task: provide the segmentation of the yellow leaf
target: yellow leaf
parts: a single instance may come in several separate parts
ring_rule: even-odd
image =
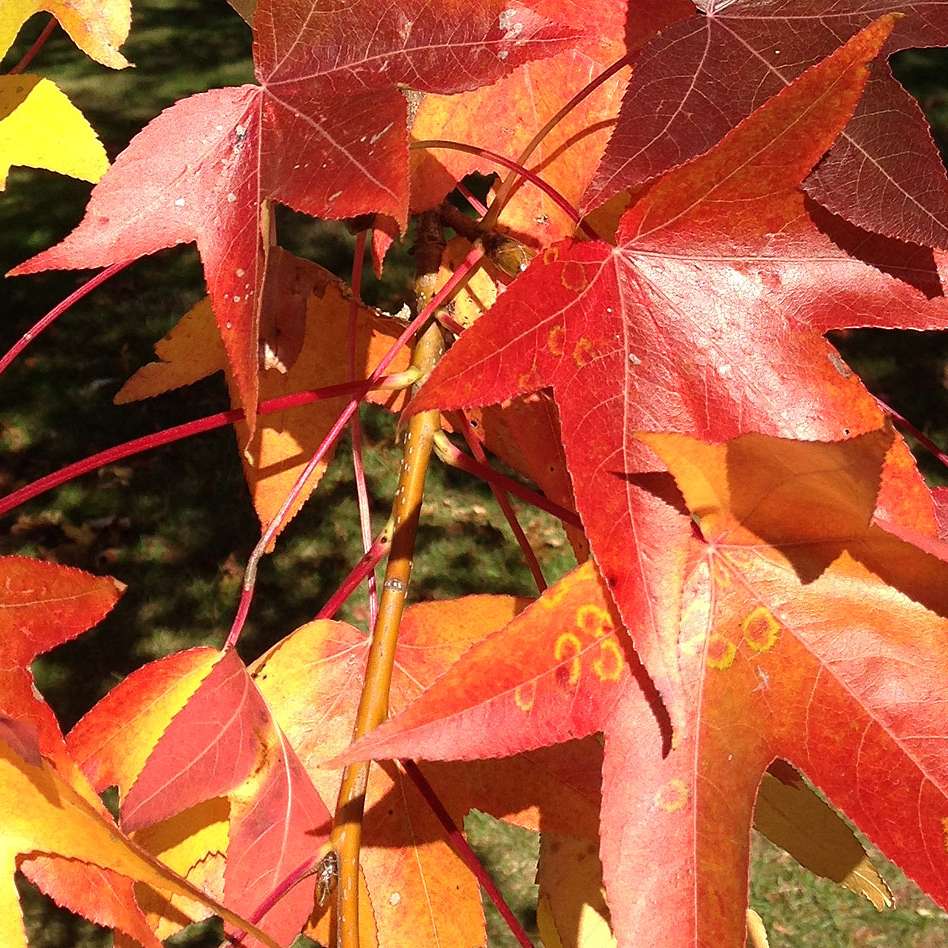
[[[569,838],[542,832],[537,880],[539,885],[538,925],[545,948],[614,948],[617,942],[610,928],[609,911],[606,905],[602,877],[602,868],[594,842]]]
[[[28,948],[14,878],[19,856],[34,853],[56,855],[113,871],[165,893],[198,900],[231,924],[248,930],[265,944],[277,947],[272,939],[177,875],[128,839],[73,788],[63,780],[44,759],[31,763],[4,741],[0,740],[0,798],[3,802],[3,832],[0,838],[0,943],[6,948]]]
[[[787,783],[767,772],[764,776],[758,795],[755,817],[755,827],[774,844],[782,848],[813,873],[836,882],[851,891],[864,896],[880,911],[892,906],[892,897],[887,885],[873,865],[861,844],[842,818],[800,779]]]
[[[219,900],[223,900],[224,880],[224,866],[229,836],[230,804],[226,798],[216,796],[169,819],[134,834],[134,840],[163,863],[193,884]],[[160,939],[168,938],[193,921],[198,921],[212,914],[207,908],[194,900],[175,895],[168,897],[148,887],[136,887],[136,897],[152,928]]]
[[[262,333],[277,367],[260,371],[260,401],[352,381],[346,358],[338,355],[347,351],[350,301],[347,288],[326,270],[275,246],[270,252],[264,295],[263,323],[273,325],[272,331]],[[349,399],[346,395],[260,416],[251,438],[244,422],[235,425],[247,482],[262,525],[271,521],[298,477]],[[195,305],[155,348],[161,360],[142,367],[115,396],[117,404],[148,397],[188,384],[225,367],[225,355],[208,300]],[[366,305],[356,309],[356,377],[365,379],[397,339],[403,327],[397,320],[385,318]],[[292,507],[284,526],[307,500],[332,459],[329,451]],[[404,401],[403,393],[377,390],[368,395],[367,401],[396,411]],[[388,369],[394,374],[408,368],[409,354],[403,348]],[[232,405],[239,406],[239,392],[228,374]]]
[[[4,0],[0,7],[0,58],[6,54],[24,22],[36,13],[45,11],[55,16],[61,26],[85,53],[102,64],[117,69],[130,65],[118,49],[128,36],[131,19],[131,0]]]
[[[10,166],[19,165],[50,170],[95,183],[103,176],[108,167],[108,161],[104,148],[90,125],[60,89],[50,80],[31,75],[0,76],[0,190],[4,189]]]

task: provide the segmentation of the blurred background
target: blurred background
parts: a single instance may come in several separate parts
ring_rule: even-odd
[[[0,522],[0,553],[33,556],[117,576],[129,589],[105,622],[35,665],[38,684],[66,729],[131,670],[168,652],[196,644],[221,645],[231,623],[244,563],[260,532],[246,490],[231,430],[222,429],[104,468],[23,506]],[[140,260],[78,304],[0,378],[0,495],[91,453],[230,406],[221,374],[168,396],[116,407],[111,398],[129,375],[152,358],[153,346],[205,292],[194,246],[184,246]],[[133,135],[162,109],[194,92],[253,80],[250,30],[223,0],[134,0],[132,32],[123,52],[136,67],[112,73],[87,58],[58,29],[29,70],[54,79],[86,115],[114,159]],[[880,916],[868,903],[810,875],[760,837],[755,839],[751,896],[776,948],[842,946],[933,948],[948,943],[948,917],[880,857],[879,865],[896,895],[896,909]],[[316,613],[362,553],[348,448],[344,443],[313,500],[285,531],[277,551],[261,567],[256,599],[239,651],[248,662]],[[410,595],[414,601],[483,592],[529,595],[536,589],[487,486],[433,462]],[[944,334],[860,331],[834,338],[842,353],[873,390],[942,446],[948,445],[948,340]],[[81,219],[90,185],[54,174],[15,168],[0,199],[0,272],[57,242]],[[467,824],[479,851],[524,920],[535,932],[537,838],[474,813]],[[52,273],[0,282],[0,353],[89,274]],[[944,155],[948,146],[948,51],[902,52],[893,61],[894,70],[927,112]],[[345,229],[280,211],[279,230],[282,244],[348,278],[354,240]],[[387,517],[399,460],[392,420],[375,409],[364,409],[367,475],[377,529]],[[112,936],[58,909],[21,879],[32,945],[55,948],[109,944]],[[550,580],[573,566],[572,553],[558,524],[544,514],[519,506],[520,516]],[[382,284],[366,273],[365,299],[390,310],[399,307],[411,267],[406,255],[392,252]],[[3,67],[16,63],[47,22],[44,14],[28,21]],[[365,627],[367,601],[360,591],[339,616]],[[217,945],[218,932],[202,930],[175,938],[174,944]],[[922,453],[919,461],[933,484],[947,480],[937,462]],[[491,945],[513,944],[490,909]]]

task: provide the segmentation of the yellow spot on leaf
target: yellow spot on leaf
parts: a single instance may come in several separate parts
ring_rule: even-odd
[[[742,626],[744,637],[750,647],[759,652],[767,651],[776,644],[780,630],[780,625],[769,610],[765,607],[759,606],[752,611],[743,621]]]
[[[593,669],[600,681],[615,681],[620,678],[625,662],[621,649],[615,639],[611,637],[600,641],[600,654],[593,662]]]
[[[736,655],[736,648],[735,644],[717,633],[712,633],[707,643],[706,661],[709,666],[716,669],[726,669],[732,665]]]
[[[561,634],[556,640],[554,648],[554,657],[558,662],[571,655],[568,680],[570,685],[575,685],[581,676],[581,660],[579,656],[582,649],[582,643],[578,636],[571,632]]]
[[[565,331],[563,326],[555,326],[549,331],[547,339],[547,348],[551,355],[558,357],[562,356],[564,349],[564,345]]]
[[[578,609],[576,618],[577,626],[586,633],[597,638],[614,628],[611,617],[607,610],[597,605],[587,604]]]
[[[531,682],[526,684],[518,685],[514,692],[514,700],[518,708],[525,712],[531,710],[535,701],[536,691],[536,682]]]
[[[657,807],[669,813],[677,812],[684,808],[689,799],[689,790],[687,785],[681,778],[674,778],[659,788],[654,797],[654,802]]]
[[[577,343],[573,351],[573,358],[576,365],[580,368],[591,362],[595,355],[594,347],[589,339],[583,337]]]
[[[943,830],[944,840],[944,844],[946,852],[948,852],[948,817],[946,817],[941,820]]]

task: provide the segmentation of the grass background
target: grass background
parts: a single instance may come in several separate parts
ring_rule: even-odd
[[[36,663],[37,680],[66,728],[133,668],[183,646],[221,643],[230,624],[245,560],[259,529],[247,496],[231,432],[222,430],[111,466],[25,505],[0,523],[0,551],[51,559],[119,577],[129,590],[101,626]],[[115,407],[110,400],[123,381],[151,356],[152,346],[205,291],[197,255],[188,245],[141,260],[74,308],[0,379],[0,493],[5,493],[74,460],[133,437],[230,406],[219,377],[142,404]],[[112,73],[82,56],[59,30],[31,69],[55,79],[86,114],[114,159],[135,133],[162,109],[189,93],[252,80],[249,30],[223,0],[135,0],[132,32],[124,51],[136,68]],[[768,925],[774,947],[855,945],[930,948],[948,943],[948,917],[880,857],[880,865],[897,897],[897,909],[879,916],[868,904],[805,872],[764,840],[755,837],[750,899]],[[348,451],[343,445],[317,496],[286,530],[276,556],[266,558],[240,653],[249,660],[314,614],[361,554]],[[413,599],[443,598],[484,591],[530,595],[533,583],[487,488],[435,463],[430,476],[411,594]],[[860,332],[836,339],[846,357],[876,391],[935,438],[945,440],[947,343],[943,334]],[[0,267],[4,271],[64,236],[80,220],[90,187],[62,176],[17,169],[0,199]],[[537,837],[473,813],[467,825],[483,857],[528,925],[535,923]],[[54,273],[0,283],[0,352],[83,279],[82,275]],[[897,74],[920,99],[944,145],[948,128],[948,56],[939,49],[897,56]],[[105,944],[108,935],[60,910],[22,883],[32,945],[54,948]],[[281,213],[280,238],[291,248],[344,275],[351,264],[352,239],[343,228]],[[384,522],[399,463],[391,418],[366,410],[367,469],[377,526]],[[543,514],[523,509],[523,521],[550,578],[572,566],[571,553],[558,526]],[[365,297],[387,307],[398,306],[408,261],[397,256],[383,284],[369,277]],[[28,22],[5,64],[11,66],[43,27],[45,16]],[[356,595],[341,617],[365,624],[365,597]],[[492,946],[512,944],[499,920],[488,911]],[[189,944],[216,944],[212,931],[191,937]],[[923,457],[924,470],[936,481],[943,474]]]

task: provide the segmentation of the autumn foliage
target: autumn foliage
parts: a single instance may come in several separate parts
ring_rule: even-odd
[[[66,736],[34,685],[30,663],[98,623],[122,594],[120,581],[22,557],[0,558],[0,945],[27,944],[13,875],[19,870],[58,904],[113,930],[117,945],[155,946],[196,920],[219,916],[231,943],[288,947],[299,934],[346,947],[486,944],[480,887],[492,887],[459,830],[473,808],[541,833],[540,930],[546,947],[763,945],[766,924],[746,906],[752,825],[811,869],[885,907],[890,895],[846,819],[942,906],[948,907],[948,543],[944,497],[923,481],[896,419],[842,360],[826,333],[849,328],[948,330],[948,181],[920,109],[891,76],[886,57],[907,47],[948,45],[948,4],[854,0],[350,0],[232,0],[253,31],[256,83],[189,96],[146,125],[110,166],[93,129],[52,81],[16,66],[0,78],[0,187],[11,164],[43,168],[95,183],[83,221],[61,242],[22,262],[9,276],[106,267],[76,297],[146,254],[195,242],[209,289],[116,394],[117,404],[152,398],[224,371],[232,410],[119,446],[0,498],[0,513],[113,459],[230,424],[260,525],[226,642],[165,655],[122,679]],[[366,554],[337,593],[263,656],[237,654],[261,556],[280,556],[280,532],[305,503],[319,505],[319,481],[349,431]],[[427,467],[444,460],[490,482],[538,583],[536,600],[491,594],[406,605]],[[123,69],[130,0],[7,0],[0,11],[0,53],[8,50],[24,20],[41,8],[104,68]],[[399,416],[402,462],[387,528],[370,534],[358,407],[366,402]],[[350,284],[280,247],[274,205],[346,224],[357,237]],[[396,241],[412,247],[416,270],[408,315],[377,312],[359,298],[365,252],[380,274]],[[510,499],[537,505],[561,519],[579,565],[548,587]],[[334,620],[338,608],[361,582],[369,583],[370,630]],[[68,305],[67,301],[0,360],[0,371]],[[494,176],[484,204],[473,193],[472,172]]]

